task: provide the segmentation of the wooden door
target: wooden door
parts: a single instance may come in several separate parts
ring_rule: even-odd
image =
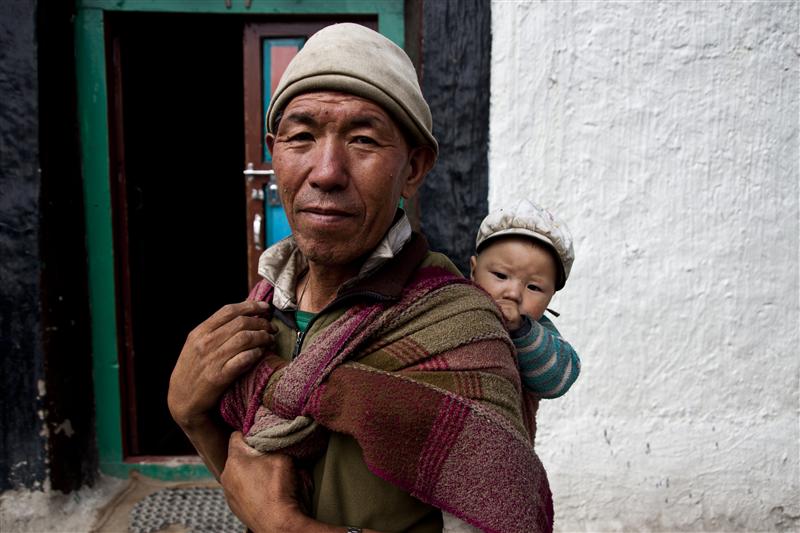
[[[311,21],[257,22],[245,24],[243,41],[244,55],[244,93],[245,159],[244,163],[245,201],[247,206],[248,278],[251,286],[258,281],[257,266],[259,257],[265,248],[290,234],[290,229],[280,201],[280,197],[265,140],[266,131],[265,116],[271,97],[287,65],[313,33],[337,21],[331,20]],[[356,21],[377,31],[377,20]]]

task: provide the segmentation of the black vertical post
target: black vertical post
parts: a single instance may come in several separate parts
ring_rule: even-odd
[[[37,19],[39,81],[39,126],[41,181],[40,243],[43,341],[46,385],[45,407],[49,441],[47,446],[50,487],[66,492],[94,482],[97,474],[97,460],[89,318],[87,269],[76,99],[74,28],[75,3],[56,0],[39,0]]]
[[[464,273],[468,275],[468,258],[473,252],[476,231],[488,208],[488,156],[491,31],[491,7],[488,0],[425,0],[423,6],[422,41],[422,88],[433,115],[434,133],[440,144],[440,158],[420,191],[421,226],[433,249],[446,253]]]
[[[43,398],[46,393],[43,371],[43,358],[40,311],[40,289],[41,260],[39,250],[40,182],[38,142],[38,91],[35,16],[36,5],[34,0],[19,0],[0,3],[0,152],[0,303],[0,439],[0,489],[24,487],[41,488],[46,474]]]

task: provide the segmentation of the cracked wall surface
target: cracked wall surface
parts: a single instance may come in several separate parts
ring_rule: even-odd
[[[562,530],[796,530],[800,525],[798,394],[800,323],[798,168],[798,2],[514,2],[492,1],[492,46],[489,203],[492,210],[523,195],[537,200],[565,218],[576,238],[576,261],[566,288],[552,303],[563,315],[555,322],[583,358],[582,376],[565,398],[542,401],[536,447],[551,478],[556,505],[556,527]]]

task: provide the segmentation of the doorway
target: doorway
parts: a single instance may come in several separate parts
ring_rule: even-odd
[[[188,331],[226,302],[239,301],[247,294],[250,250],[256,247],[255,215],[253,197],[271,198],[268,185],[255,187],[270,169],[243,155],[251,113],[244,111],[243,29],[249,24],[311,23],[367,20],[402,48],[405,39],[404,0],[361,1],[347,0],[271,0],[267,2],[184,0],[177,2],[120,2],[116,0],[77,0],[74,23],[78,119],[85,221],[97,446],[100,469],[106,474],[125,478],[132,469],[164,479],[204,478],[208,473],[167,413],[166,394],[169,375]],[[255,162],[252,181],[246,172],[248,162]],[[260,235],[265,238],[271,228],[263,225]],[[279,33],[281,38],[304,37]],[[262,221],[269,215],[262,205]]]
[[[242,21],[237,18],[209,15],[125,14],[108,17],[110,123],[112,187],[116,267],[124,448],[126,457],[194,454],[193,448],[169,415],[165,402],[169,376],[188,332],[222,305],[244,299],[248,291],[244,191],[241,168],[243,157],[243,126]]]
[[[378,29],[377,17],[364,15],[284,17],[248,17],[207,14],[115,13],[107,17],[105,34],[108,64],[111,201],[114,235],[115,275],[123,456],[135,460],[165,456],[194,455],[194,449],[167,412],[166,398],[170,374],[188,332],[224,304],[241,301],[254,281],[259,252],[289,231],[272,178],[271,162],[263,143],[263,118],[272,89],[287,63],[312,33],[333,22],[348,20]]]

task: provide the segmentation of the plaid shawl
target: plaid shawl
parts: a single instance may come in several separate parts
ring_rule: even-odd
[[[524,407],[513,345],[502,328],[498,309],[480,289],[438,267],[426,267],[417,272],[396,302],[355,305],[319,334],[291,364],[276,355],[267,356],[255,369],[236,383],[224,396],[220,410],[228,423],[245,433],[248,444],[261,451],[281,451],[300,458],[318,456],[324,452],[326,430],[352,435],[361,447],[366,465],[374,474],[394,484],[424,502],[444,510],[485,531],[552,531],[553,517],[552,501],[546,474],[532,447],[532,412]],[[264,280],[251,292],[251,299],[271,300],[272,289]]]

